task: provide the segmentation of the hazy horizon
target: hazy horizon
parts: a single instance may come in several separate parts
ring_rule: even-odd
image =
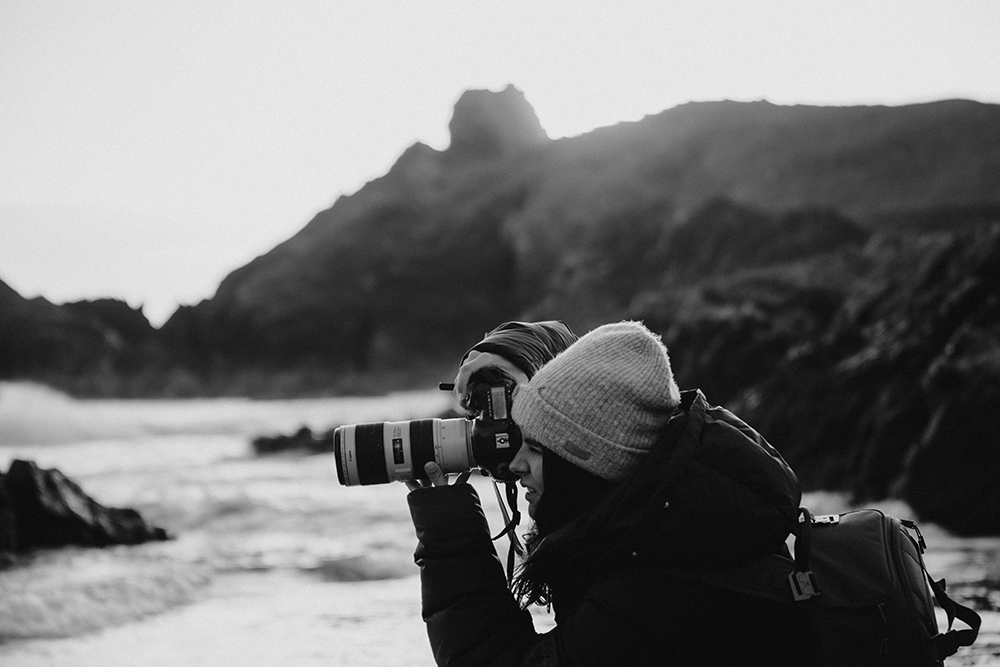
[[[464,90],[516,86],[524,92],[551,138],[573,136],[614,123],[639,119],[689,101],[725,99],[825,105],[906,104],[957,98],[1000,104],[1000,3],[958,2],[807,3],[785,0],[761,6],[735,2],[631,4],[611,9],[583,8],[568,2],[493,6],[445,3],[427,7],[386,2],[210,3],[107,2],[59,5],[11,0],[0,8],[0,277],[25,297],[43,296],[57,303],[102,297],[122,298],[159,326],[179,305],[210,298],[224,276],[296,233],[317,213],[385,172],[407,147],[419,141],[444,150],[453,105]]]

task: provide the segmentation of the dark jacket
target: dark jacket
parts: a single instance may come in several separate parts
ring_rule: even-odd
[[[552,586],[557,628],[543,635],[536,635],[527,611],[521,610],[506,586],[503,568],[495,553],[476,492],[470,485],[420,489],[408,495],[419,543],[414,556],[421,570],[423,612],[435,658],[440,665],[809,665],[809,609],[797,603],[755,595],[728,576],[715,581],[713,573],[737,571],[784,549],[784,540],[796,523],[800,493],[797,479],[778,454],[761,436],[727,410],[709,406],[701,392],[684,392],[682,402],[647,461],[600,502],[593,511],[546,537],[536,550],[553,549],[567,554],[567,569],[573,576]]]

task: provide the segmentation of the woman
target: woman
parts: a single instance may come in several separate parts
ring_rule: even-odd
[[[509,590],[475,491],[469,484],[450,485],[435,464],[428,464],[429,486],[412,485],[408,498],[419,542],[414,558],[421,567],[423,613],[437,664],[500,665],[686,665],[809,664],[809,610],[774,594],[765,563],[785,552],[784,541],[796,523],[800,494],[797,479],[776,451],[751,428],[725,409],[710,406],[699,391],[679,392],[662,342],[638,322],[625,322],[597,327],[533,372],[525,372],[514,395],[512,415],[524,441],[511,466],[525,489],[534,526],[528,540],[528,555]],[[536,634],[525,607],[533,603],[552,604],[557,627],[544,635]],[[462,371],[490,364],[525,369],[502,350],[492,351],[493,359],[467,358]]]

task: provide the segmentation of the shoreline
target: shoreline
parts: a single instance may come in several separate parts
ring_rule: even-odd
[[[272,667],[276,664],[294,664],[301,667],[345,665],[364,667],[415,667],[433,664],[420,614],[419,581],[415,575],[401,579],[363,582],[325,582],[314,576],[286,571],[218,573],[207,590],[191,603],[137,621],[71,637],[8,640],[0,643],[0,661],[7,667],[47,667],[55,664],[79,667],[126,667],[138,664],[148,667],[173,667],[177,665],[240,665],[244,667]]]

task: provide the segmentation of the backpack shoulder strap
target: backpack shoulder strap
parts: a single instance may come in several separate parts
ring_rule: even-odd
[[[796,585],[792,580],[798,572],[792,559],[786,554],[772,554],[765,557],[732,565],[702,570],[686,568],[670,568],[666,570],[669,574],[692,581],[696,581],[712,587],[781,604],[794,604],[801,599],[795,595]]]
[[[923,570],[938,603],[945,612],[948,619],[948,630],[932,639],[937,647],[939,657],[943,660],[957,652],[958,648],[972,645],[977,639],[982,620],[979,614],[971,608],[956,602],[949,597],[946,592],[946,583],[944,579],[934,581],[923,568]],[[951,629],[956,618],[970,627],[966,629]]]

